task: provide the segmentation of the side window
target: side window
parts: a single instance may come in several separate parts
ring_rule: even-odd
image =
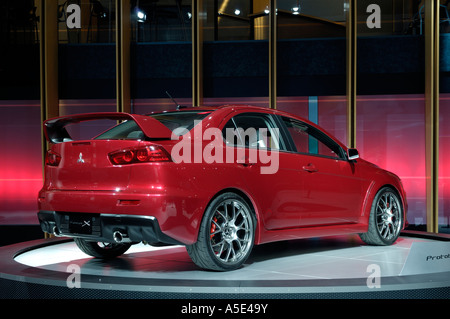
[[[244,146],[250,148],[267,149],[276,150],[285,149],[283,143],[280,139],[280,132],[273,119],[270,114],[256,113],[245,113],[237,115],[227,122],[222,131],[223,137],[227,145],[238,146]]]
[[[315,128],[304,123],[287,117],[282,117],[283,120],[286,125],[298,152],[307,154],[324,156],[334,158],[342,158],[342,151],[339,145],[338,145],[323,133]]]
[[[244,146],[239,135],[235,125],[233,119],[230,119],[224,127],[222,131],[223,137],[226,144],[230,146]]]

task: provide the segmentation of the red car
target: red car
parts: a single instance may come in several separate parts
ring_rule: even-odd
[[[271,109],[247,106],[225,106],[217,108],[188,108],[145,115],[121,113],[98,113],[71,115],[44,121],[44,133],[51,146],[46,156],[44,185],[38,196],[39,211],[38,216],[42,230],[55,235],[73,237],[80,250],[94,257],[109,258],[121,255],[134,243],[144,242],[151,245],[172,244],[184,245],[193,261],[202,268],[222,271],[236,269],[246,261],[254,245],[281,240],[358,233],[364,242],[375,245],[388,245],[395,242],[404,226],[407,207],[405,192],[399,177],[360,158],[356,149],[349,149],[315,124],[291,114]],[[77,140],[72,137],[73,127],[79,123],[86,125],[92,120],[114,120],[114,126],[93,138]]]

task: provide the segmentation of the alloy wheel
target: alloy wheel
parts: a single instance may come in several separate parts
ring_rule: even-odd
[[[376,210],[377,229],[381,237],[386,240],[389,240],[395,237],[399,234],[401,227],[401,205],[397,196],[392,192],[386,192],[380,196],[377,203]]]
[[[252,246],[254,228],[251,213],[247,206],[235,199],[230,199],[221,203],[216,209],[210,220],[210,247],[214,255],[221,263],[230,264],[238,263],[243,259],[247,257],[248,253]]]

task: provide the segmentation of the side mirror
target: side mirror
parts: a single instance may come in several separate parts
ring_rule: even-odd
[[[359,154],[358,150],[356,149],[351,149],[353,148],[349,149],[348,148],[347,154],[349,162],[350,161],[358,159],[360,157]]]

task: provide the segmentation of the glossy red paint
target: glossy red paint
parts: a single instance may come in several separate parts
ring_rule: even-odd
[[[206,163],[204,159],[199,163],[153,162],[113,165],[107,155],[119,150],[157,145],[170,153],[179,141],[167,139],[167,131],[157,123],[157,139],[145,140],[98,140],[70,141],[51,144],[51,151],[62,158],[58,166],[46,165],[44,185],[38,196],[39,211],[48,211],[146,216],[152,216],[157,220],[163,233],[185,245],[196,243],[201,222],[207,206],[216,196],[227,191],[236,192],[245,198],[255,213],[257,222],[255,237],[255,244],[291,239],[367,232],[371,206],[377,191],[386,185],[392,186],[401,198],[405,217],[407,208],[406,197],[400,180],[397,176],[361,159],[332,158],[284,150],[278,151],[279,167],[275,174],[261,174],[260,168],[265,165],[259,161],[250,164],[237,155],[232,163]],[[210,112],[202,121],[198,133],[192,134],[192,155],[199,144],[203,153],[210,141],[202,139],[203,133],[209,128],[223,128],[229,120],[239,114],[258,113],[278,115],[304,123],[324,133],[347,154],[347,147],[311,122],[287,113],[259,107],[239,106],[226,106],[217,108],[194,108]],[[133,119],[141,128],[147,137],[152,137],[155,120],[146,120],[144,116],[118,113],[108,113],[107,118]],[[44,126],[61,121],[75,121],[101,117],[106,115],[97,113],[47,121]],[[237,149],[222,142],[223,154],[230,148]],[[244,153],[244,158],[249,153],[247,148]]]

